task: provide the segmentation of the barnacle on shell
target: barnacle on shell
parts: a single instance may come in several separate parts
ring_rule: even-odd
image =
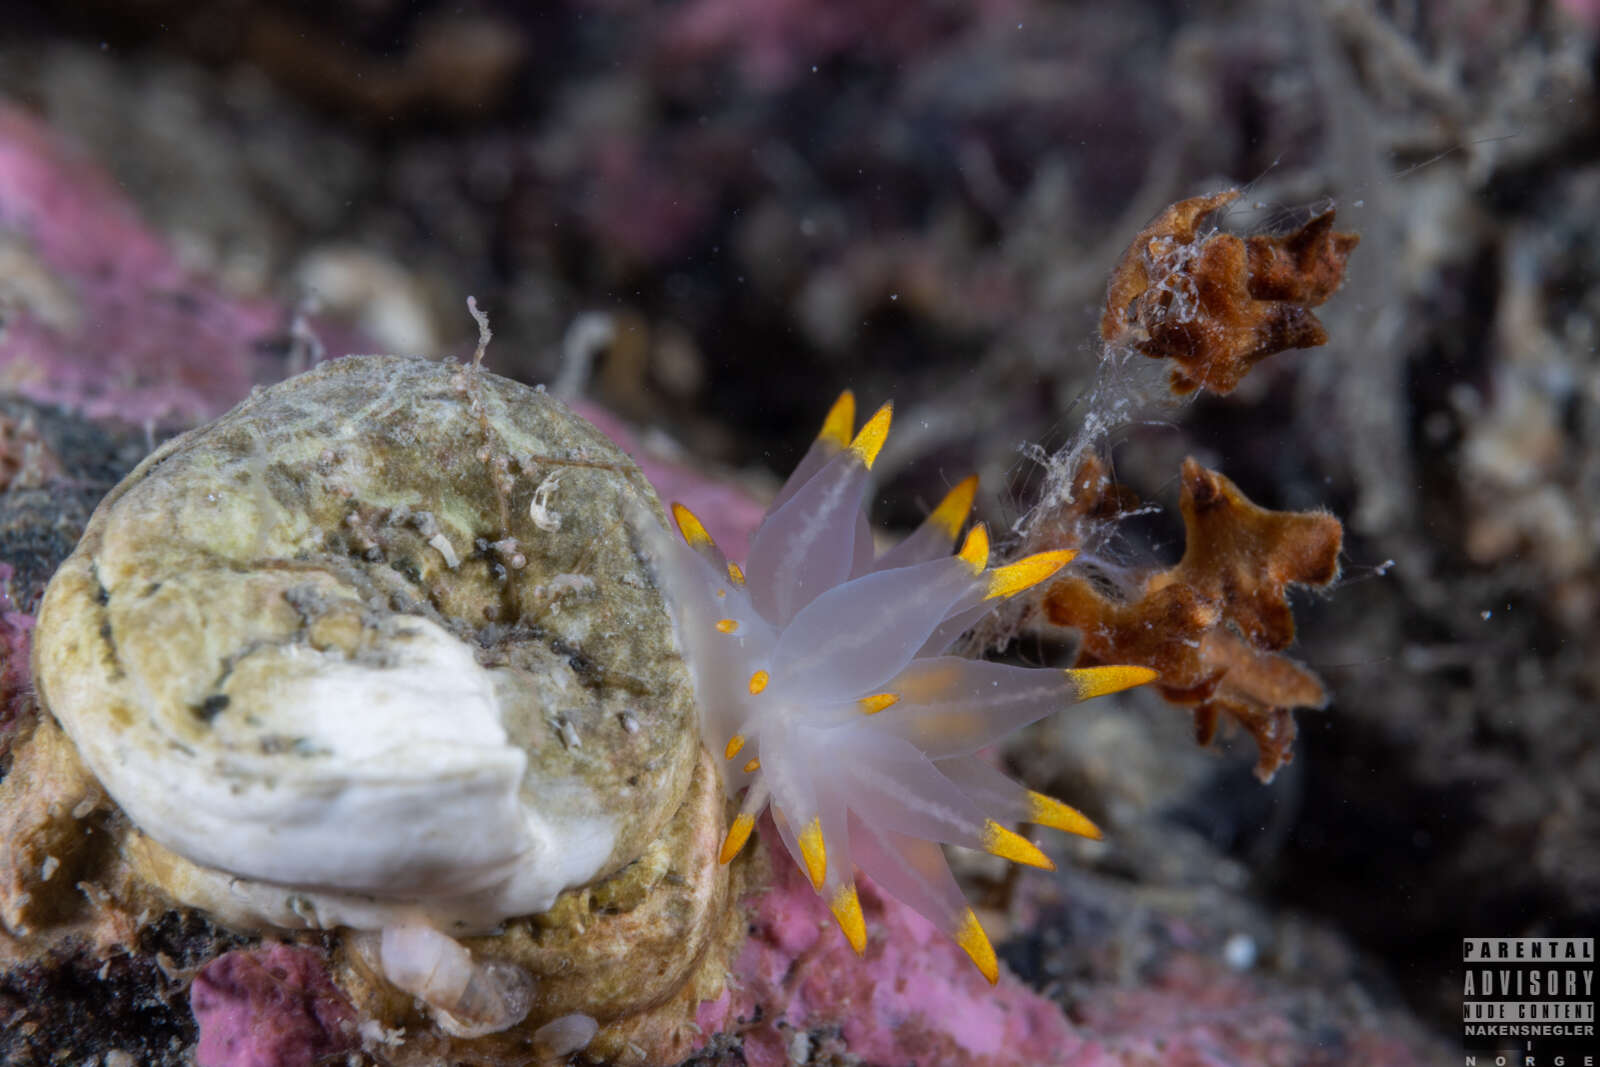
[[[945,862],[939,842],[975,848],[1031,866],[1051,867],[1043,852],[1004,824],[1022,819],[1093,838],[1100,833],[1082,813],[1010,780],[985,762],[978,750],[1067,704],[1148,682],[1156,673],[1143,667],[1104,666],[1075,670],[1031,669],[947,656],[954,641],[1002,600],[1047,580],[1073,557],[1070,551],[1047,551],[991,569],[987,530],[976,524],[952,554],[973,499],[975,478],[960,482],[906,541],[877,557],[863,502],[871,466],[886,438],[892,413],[887,404],[854,433],[854,397],[846,391],[830,412],[816,441],[778,494],[755,535],[744,567],[726,559],[696,517],[679,504],[672,508],[684,540],[668,557],[666,569],[675,619],[694,675],[705,744],[723,758],[726,790],[745,797],[721,850],[724,863],[739,853],[763,811],[769,810],[784,845],[828,904],[851,946],[864,953],[867,934],[853,876],[857,867],[956,941],[992,983],[998,976],[994,951]]]

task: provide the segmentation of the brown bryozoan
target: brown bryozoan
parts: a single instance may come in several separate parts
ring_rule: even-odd
[[[1202,227],[1201,223],[1238,198],[1237,189],[1179,202],[1166,210],[1136,237],[1111,275],[1101,326],[1102,340],[1109,346],[1130,347],[1146,355],[1174,362],[1169,383],[1174,394],[1188,394],[1200,388],[1222,395],[1232,391],[1256,363],[1277,352],[1326,344],[1327,333],[1311,309],[1324,303],[1341,284],[1346,260],[1360,240],[1357,235],[1332,231],[1334,211],[1324,211],[1288,235],[1242,237]]]
[[[1067,628],[1080,634],[1079,663],[1139,664],[1159,671],[1156,687],[1168,701],[1194,709],[1197,740],[1209,744],[1223,715],[1239,723],[1258,743],[1257,776],[1266,781],[1292,757],[1295,707],[1325,707],[1328,695],[1316,675],[1283,654],[1296,635],[1287,595],[1289,586],[1325,587],[1337,578],[1343,526],[1328,512],[1277,512],[1257,506],[1229,479],[1190,458],[1182,464],[1180,505],[1186,533],[1185,554],[1175,566],[1122,572],[1114,582],[1077,567],[1044,586],[1023,625],[1039,632]],[[1291,233],[1240,238],[1205,221],[1240,195],[1231,190],[1180,202],[1167,209],[1136,237],[1110,277],[1101,328],[1108,363],[1131,353],[1172,361],[1167,387],[1179,398],[1203,389],[1225,395],[1260,361],[1278,352],[1324,344],[1328,335],[1312,310],[1338,289],[1358,236],[1333,231],[1333,210],[1320,213]],[[1137,503],[1130,491],[1114,483],[1107,464],[1094,449],[1078,449],[1071,461],[1068,486],[1031,517],[1024,541],[1028,551],[1088,543]]]

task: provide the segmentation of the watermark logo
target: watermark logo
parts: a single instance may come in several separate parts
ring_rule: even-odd
[[[1600,1044],[1595,1037],[1594,938],[1463,938],[1463,1024],[1466,1067],[1600,1067]]]

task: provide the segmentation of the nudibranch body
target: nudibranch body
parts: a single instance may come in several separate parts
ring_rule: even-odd
[[[1100,833],[1084,815],[995,771],[978,750],[1065,705],[1150,681],[1155,673],[1142,667],[1108,666],[1074,670],[1030,669],[945,655],[957,638],[1004,599],[1046,580],[1073,557],[1069,550],[1046,552],[990,569],[988,531],[976,524],[952,555],[976,491],[976,477],[958,483],[910,537],[878,557],[863,506],[871,467],[887,435],[892,413],[887,404],[854,433],[854,398],[847,391],[832,408],[816,441],[778,494],[754,536],[744,568],[726,559],[695,516],[679,504],[672,509],[685,543],[669,556],[670,599],[695,680],[704,742],[724,763],[726,790],[745,797],[721,850],[725,864],[740,851],[762,812],[769,808],[784,845],[827,903],[855,951],[864,953],[867,933],[853,875],[856,867],[956,940],[992,983],[998,975],[994,951],[952,875],[938,843],[976,848],[1028,865],[1050,868],[1049,858],[1004,823],[1024,820],[1095,838]]]

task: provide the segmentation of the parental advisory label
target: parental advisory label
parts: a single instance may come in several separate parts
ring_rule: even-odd
[[[1477,938],[1463,938],[1463,1024],[1466,1067],[1600,1067],[1600,1044],[1595,1037],[1594,938]]]

